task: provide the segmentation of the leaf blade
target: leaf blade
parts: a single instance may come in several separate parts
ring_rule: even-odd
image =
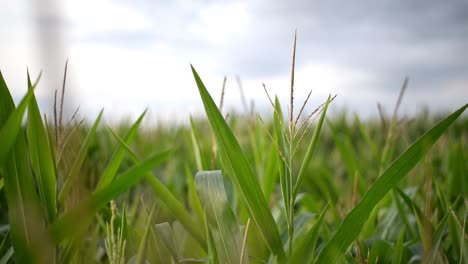
[[[254,173],[253,169],[246,158],[240,146],[206,88],[192,64],[191,68],[210,123],[212,127],[219,149],[221,160],[228,174],[241,194],[243,201],[247,208],[250,216],[260,232],[271,253],[275,255],[280,263],[285,262],[286,257],[276,224],[270,211],[262,191]]]
[[[441,121],[426,133],[413,144],[396,160],[389,166],[370,188],[359,203],[346,217],[339,227],[336,233],[327,243],[317,258],[316,263],[334,263],[343,254],[346,249],[358,236],[367,218],[375,206],[385,195],[389,191],[409,172],[428,151],[429,149],[448,128],[464,111],[468,107],[468,103]]]

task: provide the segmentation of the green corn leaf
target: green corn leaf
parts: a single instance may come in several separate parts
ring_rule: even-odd
[[[67,196],[70,191],[74,181],[79,175],[80,170],[88,152],[88,149],[91,143],[95,136],[97,128],[100,122],[104,110],[101,110],[91,129],[89,131],[74,161],[62,188],[59,194],[59,202],[63,203]]]
[[[427,217],[422,211],[418,205],[413,202],[409,196],[405,194],[402,190],[397,187],[393,190],[395,190],[397,194],[401,197],[404,202],[409,209],[410,210],[415,212],[415,216],[422,222],[424,226],[430,228],[430,232],[431,232],[435,229],[434,228],[431,222]]]
[[[396,242],[394,253],[393,252],[392,264],[401,264],[402,262],[403,252],[404,244],[405,232],[405,228],[403,228],[399,236],[397,243]]]
[[[375,142],[371,139],[366,127],[363,125],[358,115],[356,113],[355,116],[355,120],[361,134],[364,140],[370,148],[375,159],[379,160],[380,158],[379,154],[377,150],[377,146]]]
[[[410,171],[429,150],[430,148],[438,139],[463,112],[468,106],[465,105],[450,115],[440,122],[425,134],[412,145],[395,161],[389,166],[370,188],[359,203],[346,217],[339,227],[337,231],[319,254],[316,263],[335,263],[345,252],[349,246],[358,236],[363,226],[370,214],[372,210],[383,197]]]
[[[429,262],[430,263],[437,263],[436,261],[439,251],[439,247],[441,246],[444,230],[446,230],[448,220],[451,214],[450,212],[447,212],[443,218],[440,222],[432,236],[432,242],[433,244],[431,256]]]
[[[6,201],[9,209],[8,212],[12,244],[15,253],[14,255],[17,263],[30,263],[34,260],[37,263],[43,263],[53,261],[53,247],[45,229],[45,218],[42,212],[37,194],[35,189],[35,185],[30,165],[26,138],[21,128],[22,117],[30,101],[33,97],[33,89],[29,89],[28,93],[16,109],[10,93],[0,71],[0,172],[3,176]]]
[[[295,247],[291,256],[288,260],[288,263],[292,264],[297,263],[309,263],[312,261],[314,250],[315,252],[315,247],[319,234],[320,229],[327,209],[329,204],[327,204],[321,213],[313,226],[309,230],[305,235],[304,239],[301,240]]]
[[[369,254],[369,263],[390,263],[391,259],[391,255],[393,251],[392,247],[391,246],[387,241],[383,240],[376,240],[372,246],[372,247]]]
[[[200,244],[205,250],[207,245],[203,232],[197,225],[183,205],[161,181],[151,173],[147,172],[145,176],[145,180],[150,184],[156,194],[167,207],[170,208],[170,211],[182,224]],[[136,164],[140,163],[139,159],[135,155],[121,138],[111,130],[110,130],[114,136],[126,150],[132,159]]]
[[[179,254],[175,240],[175,236],[174,232],[172,228],[168,222],[163,222],[165,223],[156,224],[156,232],[163,245],[167,248],[175,262],[178,263],[180,258]]]
[[[211,233],[211,229],[209,226],[206,213],[206,209],[205,211],[204,218],[204,226],[206,234],[207,240],[207,250],[209,259],[208,263],[211,264],[219,264],[218,255],[215,244],[212,232]]]
[[[317,144],[321,130],[326,114],[329,105],[331,101],[331,95],[329,95],[324,107],[319,121],[314,131],[310,145],[309,145],[305,156],[303,160],[298,174],[296,183],[294,187],[294,190],[293,197],[297,197],[296,196],[301,186],[302,181],[308,166],[310,162],[317,145]]]
[[[197,190],[206,213],[208,222],[215,244],[216,249],[220,263],[241,263],[242,235],[235,215],[231,207],[228,202],[222,179],[221,171],[201,171],[196,174],[195,179]],[[244,258],[242,263],[247,263],[247,258]]]
[[[17,136],[21,129],[21,127],[23,116],[30,101],[34,95],[33,89],[28,90],[27,95],[22,99],[17,108],[15,108],[13,101],[6,84],[0,71],[0,140],[0,165],[4,163],[6,158],[15,142]]]
[[[338,149],[343,160],[346,169],[348,173],[348,177],[353,180],[350,182],[353,183],[354,181],[354,177],[358,176],[358,188],[360,194],[364,193],[367,189],[366,182],[362,176],[362,171],[359,165],[356,153],[352,146],[351,139],[348,134],[339,134],[334,127],[331,122],[327,122],[330,129],[331,134]]]
[[[289,174],[289,170],[286,165],[286,161],[289,160],[289,155],[290,155],[286,140],[284,128],[284,119],[283,114],[280,103],[277,97],[275,97],[275,102],[274,123],[276,146],[278,147],[279,171],[280,182],[283,198],[285,209],[285,215],[288,216],[290,215],[290,204],[291,194],[290,192],[292,183],[291,178]],[[287,221],[291,220],[287,217],[286,217]]]
[[[187,193],[189,201],[189,203],[190,207],[197,217],[199,224],[204,223],[204,210],[202,205],[198,194],[196,190],[195,181],[193,176],[187,166],[186,169],[187,185],[188,189]]]
[[[251,218],[260,232],[271,253],[277,257],[278,262],[284,263],[286,258],[277,227],[253,170],[235,137],[230,129],[199,76],[193,67],[191,66],[193,74],[209,120],[217,142],[222,163],[224,168],[238,190]]]
[[[202,153],[199,145],[198,136],[194,121],[193,120],[191,116],[190,118],[190,134],[193,147],[193,150],[196,162],[197,168],[200,171],[206,169],[207,169],[207,163]]]
[[[139,182],[143,178],[146,173],[163,162],[169,157],[170,151],[166,151],[161,153],[153,155],[153,156],[123,173],[119,177],[106,187],[95,192],[75,207],[66,212],[51,228],[52,233],[56,241],[61,241],[67,238],[71,238],[86,229],[95,214],[109,202],[128,190]]]
[[[269,148],[267,157],[266,162],[265,174],[263,182],[263,188],[266,200],[270,201],[272,193],[273,193],[276,186],[279,170],[279,163],[277,151],[273,143]]]
[[[110,161],[102,175],[97,185],[96,189],[99,190],[110,184],[113,180],[124,158],[126,151],[124,147],[119,143],[119,148],[115,151]],[[128,146],[132,142],[143,119],[147,111],[146,109],[136,121],[129,130],[127,134],[124,139],[124,141]]]
[[[149,220],[150,219],[147,224],[139,245],[137,254],[135,264],[143,264],[147,262],[146,259],[146,253],[148,245],[148,238],[152,225],[152,220],[154,212],[154,206],[150,212],[149,216]]]
[[[53,153],[49,140],[49,137],[43,123],[36,99],[33,94],[33,96],[28,107],[27,136],[30,156],[31,164],[36,176],[40,198],[44,207],[44,212],[48,223],[54,222],[57,214],[57,189],[56,174]],[[33,89],[28,73],[28,85],[30,90],[34,90]]]

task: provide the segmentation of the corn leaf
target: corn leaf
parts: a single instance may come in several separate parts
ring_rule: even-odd
[[[150,184],[156,194],[167,207],[170,208],[170,211],[182,224],[201,245],[205,250],[207,247],[205,237],[202,230],[198,227],[195,221],[193,221],[189,213],[181,203],[163,183],[156,177],[152,173],[148,172],[145,176],[145,180]],[[114,136],[126,150],[132,159],[136,164],[140,163],[139,159],[136,156],[120,137],[110,130]]]
[[[290,205],[291,195],[292,183],[290,175],[289,170],[286,165],[286,161],[289,160],[289,154],[288,144],[286,140],[284,128],[284,119],[282,110],[279,101],[277,97],[275,97],[275,101],[274,124],[276,145],[278,148],[279,170],[279,174],[280,182],[285,210],[285,215],[288,216],[290,215],[290,211],[291,203]],[[287,221],[291,220],[287,216]]]
[[[316,263],[335,263],[345,252],[349,246],[358,236],[363,226],[370,214],[372,210],[383,197],[410,171],[429,150],[430,148],[438,139],[463,112],[468,106],[465,105],[444,119],[431,129],[406,150],[402,155],[389,166],[370,188],[355,208],[348,214],[339,227],[337,231],[319,254]]]
[[[0,169],[3,176],[5,194],[7,202],[12,245],[15,253],[15,258],[17,263],[31,263],[33,260],[38,263],[42,263],[53,260],[53,248],[49,242],[49,238],[45,232],[44,217],[41,213],[41,210],[30,165],[26,139],[24,133],[21,129],[22,117],[29,103],[33,96],[33,89],[29,90],[26,96],[16,109],[10,93],[0,71]]]
[[[294,187],[294,193],[293,197],[296,197],[304,177],[307,167],[308,167],[312,157],[317,145],[318,140],[328,107],[331,101],[331,96],[329,95],[324,107],[319,121],[314,131],[310,145],[309,145],[305,156],[303,160],[298,174],[296,183]]]
[[[85,159],[88,151],[89,146],[94,138],[96,131],[101,119],[104,110],[101,110],[92,127],[89,131],[78,153],[66,178],[63,186],[59,194],[59,201],[63,203],[67,196],[70,191],[74,181],[79,175],[80,170]]]
[[[288,260],[288,263],[310,263],[313,257],[314,252],[319,233],[328,205],[326,205],[313,226],[309,230],[305,235],[303,239],[296,245],[291,256]]]
[[[126,149],[119,143],[119,148],[115,151],[110,161],[102,175],[100,179],[96,188],[97,190],[101,189],[110,184],[113,180],[123,160],[126,153]],[[147,111],[146,109],[131,127],[123,140],[128,146],[132,142],[143,119]]]
[[[405,232],[405,228],[402,229],[397,242],[395,246],[395,251],[394,249],[392,260],[392,264],[401,264],[402,262],[403,253],[404,245]]]
[[[34,94],[32,90],[29,90],[26,96],[22,99],[17,108],[15,108],[12,98],[10,94],[7,86],[3,78],[3,76],[0,71],[0,141],[0,165],[4,163],[6,158],[15,142],[17,136],[21,129],[22,119],[28,105]]]
[[[206,88],[193,66],[191,66],[193,74],[209,120],[217,142],[222,163],[224,168],[238,190],[251,218],[260,232],[271,253],[277,257],[278,262],[284,263],[286,259],[285,255],[277,227],[264,196],[254,172],[240,146]]]
[[[231,207],[228,202],[222,179],[221,171],[201,171],[196,174],[195,178],[196,186],[207,216],[208,224],[211,230],[220,263],[241,263],[242,235],[235,215]],[[247,258],[244,258],[242,263],[247,263]]]
[[[43,123],[35,96],[33,96],[28,107],[27,135],[31,164],[34,171],[38,185],[39,195],[43,205],[46,217],[48,223],[52,223],[55,219],[57,214],[57,189],[56,174],[54,162],[53,152],[49,141],[49,137]],[[34,89],[28,75],[28,85],[30,90]]]
[[[153,156],[123,173],[119,177],[106,187],[95,192],[75,207],[66,212],[51,228],[52,233],[56,241],[61,241],[67,238],[71,238],[86,229],[95,214],[108,203],[113,199],[125,192],[138,183],[139,183],[146,173],[163,162],[168,158],[170,151],[166,151],[161,153],[153,155]]]
[[[175,240],[175,236],[174,232],[172,228],[168,222],[163,222],[165,223],[156,224],[155,229],[157,234],[163,245],[167,248],[175,262],[178,263],[180,258],[179,254]]]

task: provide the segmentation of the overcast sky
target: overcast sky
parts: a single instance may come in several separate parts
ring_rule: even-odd
[[[288,101],[293,35],[297,28],[296,96],[298,106],[312,89],[311,110],[324,101],[329,93],[339,95],[334,103],[336,108],[346,107],[349,111],[368,116],[377,115],[376,103],[381,102],[390,113],[406,75],[410,81],[402,109],[409,116],[426,104],[434,111],[455,109],[468,101],[468,1],[397,1],[393,0],[367,1],[191,1],[39,0],[0,1],[0,68],[16,99],[20,99],[26,90],[26,66],[35,75],[42,69],[45,76],[36,91],[43,108],[50,107],[54,89],[60,89],[65,61],[69,58],[69,70],[67,106],[71,110],[80,104],[82,115],[95,115],[103,106],[108,117],[136,116],[148,106],[152,114],[163,119],[188,119],[189,114],[201,113],[202,106],[188,63],[194,65],[211,93],[218,100],[224,75],[228,77],[226,95],[227,106],[242,109],[235,75],[240,76],[248,101],[253,100],[259,110],[268,109],[268,100],[261,85],[264,81],[271,94],[278,94],[285,106]]]

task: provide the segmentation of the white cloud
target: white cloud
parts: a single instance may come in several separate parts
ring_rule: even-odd
[[[198,15],[198,19],[190,26],[190,30],[195,37],[203,39],[215,44],[222,44],[227,42],[235,35],[243,34],[247,29],[249,18],[247,10],[247,3],[225,3],[223,4],[215,4],[206,6],[201,9]]]
[[[77,1],[69,0],[64,3],[65,12],[67,20],[71,23],[73,34],[80,36],[97,33],[102,33],[120,31],[152,30],[152,22],[150,18],[144,15],[144,13],[139,10],[117,3],[111,0],[102,0],[98,1],[90,0],[83,0]]]

